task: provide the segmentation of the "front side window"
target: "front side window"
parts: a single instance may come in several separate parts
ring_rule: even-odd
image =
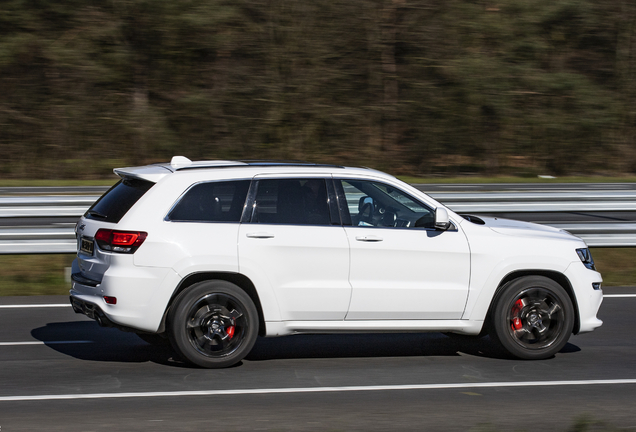
[[[435,214],[433,210],[400,190],[380,182],[361,180],[337,180],[337,185],[346,198],[346,211],[350,213],[351,225],[365,227],[387,227],[410,228],[419,227],[434,228]]]
[[[196,184],[187,191],[168,215],[167,219],[172,221],[189,222],[239,222],[241,217],[250,182],[249,180],[210,182]]]
[[[307,179],[271,179],[259,180],[255,201],[254,212],[252,216],[252,222],[261,223],[303,225],[331,225],[331,220],[325,179],[309,178]]]

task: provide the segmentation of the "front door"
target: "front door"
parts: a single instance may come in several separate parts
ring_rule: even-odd
[[[352,224],[345,227],[351,250],[350,282],[353,288],[351,302],[346,320],[357,320],[460,319],[463,313],[468,293],[470,270],[470,254],[467,240],[463,232],[455,225],[446,231],[438,231],[433,228],[434,210],[397,188],[380,182],[361,180],[337,180],[337,186],[345,196]]]

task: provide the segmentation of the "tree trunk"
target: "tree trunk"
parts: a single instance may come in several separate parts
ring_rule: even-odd
[[[397,157],[398,149],[398,130],[397,126],[398,114],[398,104],[399,100],[396,58],[395,54],[397,26],[397,13],[398,9],[404,2],[404,0],[385,0],[381,14],[381,52],[383,96],[382,117],[382,150],[393,159]]]

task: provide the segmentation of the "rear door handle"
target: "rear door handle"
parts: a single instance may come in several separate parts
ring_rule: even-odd
[[[383,238],[378,236],[372,235],[367,235],[363,236],[357,236],[356,239],[357,241],[370,242],[378,242],[383,241]]]
[[[269,233],[265,232],[257,232],[253,233],[248,233],[245,235],[249,238],[265,239],[270,238],[274,238],[274,234]]]

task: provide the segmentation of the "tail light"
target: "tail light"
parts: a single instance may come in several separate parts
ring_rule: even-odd
[[[133,231],[124,231],[105,229],[99,229],[95,235],[95,240],[102,250],[123,253],[134,253],[144,242],[147,236],[147,232]]]

